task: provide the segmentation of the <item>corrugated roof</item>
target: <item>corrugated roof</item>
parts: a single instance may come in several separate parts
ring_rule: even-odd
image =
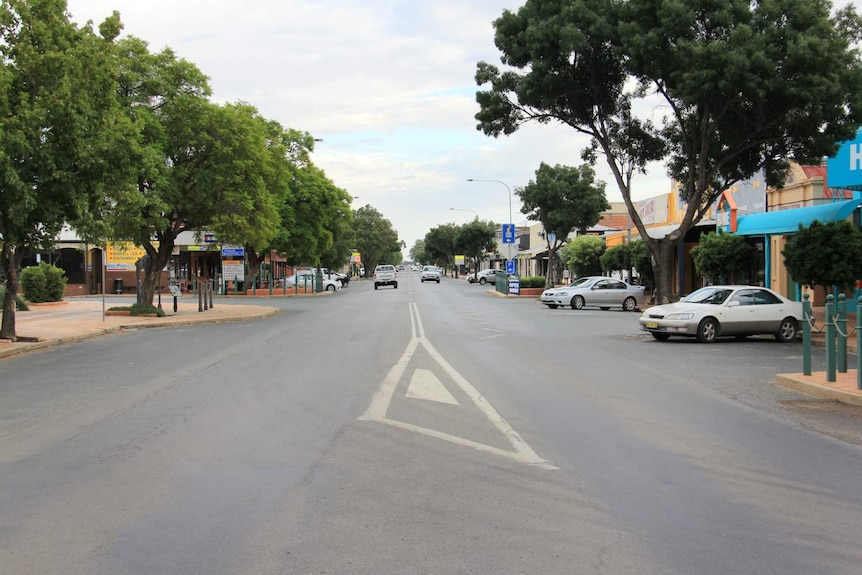
[[[736,235],[748,236],[755,235],[779,235],[795,233],[801,225],[806,227],[816,220],[824,223],[843,220],[850,216],[862,203],[862,198],[853,200],[833,202],[795,209],[775,211],[746,215],[739,218]]]

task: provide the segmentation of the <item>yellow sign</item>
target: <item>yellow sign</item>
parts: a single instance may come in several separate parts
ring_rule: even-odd
[[[463,255],[456,255],[454,256],[455,260],[455,265],[464,265],[465,261],[465,256]]]
[[[361,256],[359,252],[353,252],[351,256],[351,262],[354,263],[361,263]]]
[[[142,247],[137,246],[131,242],[113,242],[106,245],[106,266],[108,270],[116,271],[129,270],[134,270],[136,262],[147,253]],[[153,246],[158,249],[159,242],[153,242]]]

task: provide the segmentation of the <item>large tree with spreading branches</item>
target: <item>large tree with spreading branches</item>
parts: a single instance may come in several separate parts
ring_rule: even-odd
[[[860,19],[851,6],[832,14],[828,0],[797,0],[701,2],[674,0],[529,0],[515,12],[507,10],[494,22],[495,38],[505,70],[485,62],[477,63],[476,83],[489,88],[478,92],[478,129],[491,136],[510,135],[526,122],[560,123],[592,139],[583,156],[591,161],[604,156],[635,225],[651,253],[655,267],[658,303],[670,300],[676,245],[708,212],[721,192],[763,168],[769,184],[781,183],[789,159],[806,163],[834,155],[838,143],[851,138],[862,121],[862,68],[855,45],[860,36]],[[678,228],[661,238],[650,238],[632,200],[633,178],[655,161],[664,162],[670,177],[679,182],[681,198],[687,202]]]

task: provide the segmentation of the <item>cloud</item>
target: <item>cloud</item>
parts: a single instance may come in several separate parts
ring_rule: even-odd
[[[125,25],[124,33],[145,39],[153,52],[168,47],[209,75],[216,102],[245,101],[257,107],[264,116],[322,139],[318,144],[313,159],[339,187],[358,197],[353,206],[371,204],[390,220],[409,247],[436,225],[452,221],[463,223],[472,219],[471,210],[485,220],[508,221],[508,191],[498,183],[467,183],[468,178],[502,180],[512,189],[513,220],[525,221],[513,191],[531,181],[540,163],[581,165],[580,153],[587,139],[562,126],[525,126],[512,136],[495,139],[476,131],[475,72],[477,61],[499,62],[499,52],[493,44],[493,22],[506,9],[517,10],[522,0],[436,0],[430,3],[407,0],[261,0],[251,3],[190,0],[69,0],[67,8],[75,21],[93,20],[96,25],[117,9]],[[636,182],[635,198],[665,193],[670,185],[661,168]],[[610,172],[600,164],[596,172],[606,181],[609,199],[620,199]]]

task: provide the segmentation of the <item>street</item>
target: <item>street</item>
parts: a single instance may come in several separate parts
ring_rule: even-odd
[[[498,298],[460,278],[420,284],[419,272],[401,272],[397,290],[360,280],[330,297],[272,299],[261,303],[283,307],[283,313],[260,321],[125,332],[6,360],[0,366],[0,574],[241,574],[570,573],[714,575],[733,573],[858,575],[862,557],[855,533],[862,522],[862,411],[774,386],[774,374],[800,371],[802,346],[761,338],[704,345],[691,340],[656,341],[638,331],[637,312],[547,309],[532,299]],[[822,369],[822,351],[816,351],[815,368]]]

